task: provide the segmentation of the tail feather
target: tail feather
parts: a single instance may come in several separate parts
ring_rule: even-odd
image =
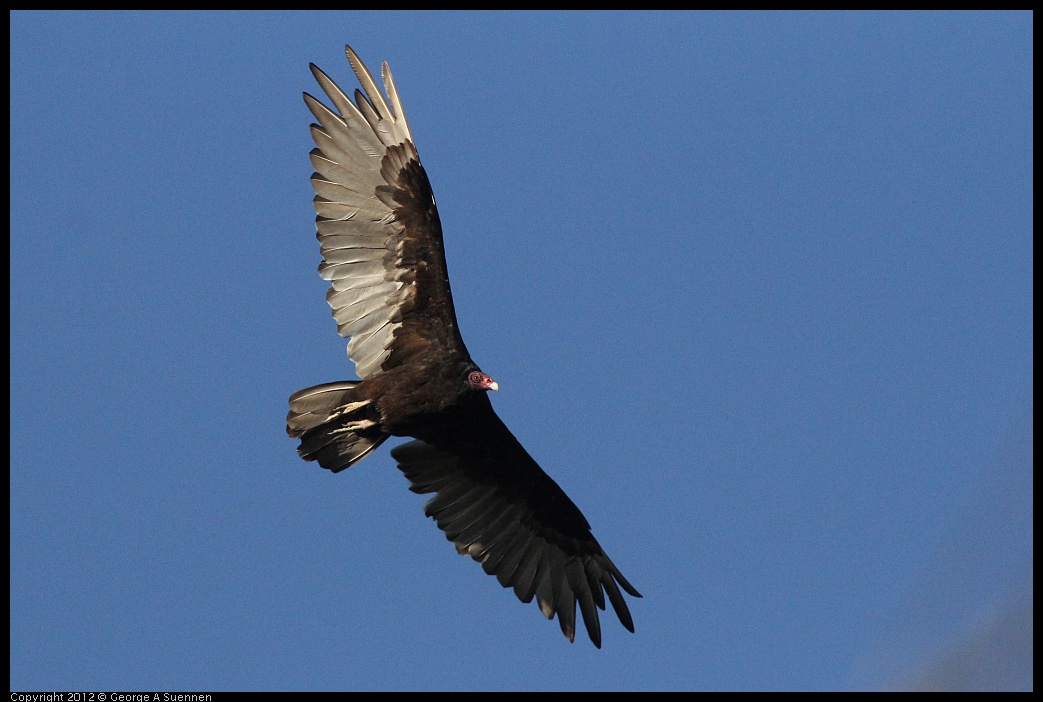
[[[287,432],[292,437],[302,439],[297,453],[305,460],[318,461],[321,466],[335,472],[343,470],[363,458],[379,446],[388,436],[379,430],[378,422],[367,415],[372,414],[371,399],[356,397],[355,390],[360,381],[343,381],[306,388],[293,394],[289,400],[290,410],[287,416]]]

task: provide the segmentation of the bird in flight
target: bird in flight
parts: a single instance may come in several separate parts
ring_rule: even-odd
[[[305,92],[304,100],[319,124],[311,124],[317,237],[323,259],[318,273],[331,284],[326,296],[360,380],[329,383],[304,389],[290,396],[286,432],[300,441],[299,456],[338,473],[366,456],[392,435],[414,438],[390,451],[416,494],[436,493],[423,508],[461,554],[470,556],[527,604],[534,599],[547,619],[558,618],[561,630],[570,642],[574,640],[577,603],[590,640],[600,649],[601,634],[598,609],[605,610],[606,595],[622,625],[633,633],[634,623],[620,588],[636,598],[641,596],[603,551],[578,507],[530,456],[495,413],[487,394],[499,385],[472,360],[459,331],[448,278],[442,230],[431,186],[417,153],[388,64],[381,65],[386,98],[355,52],[346,46],[347,58],[363,89],[354,91],[354,102],[314,63],[309,68],[335,110]]]

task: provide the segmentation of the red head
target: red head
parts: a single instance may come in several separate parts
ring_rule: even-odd
[[[474,370],[468,376],[468,382],[471,388],[477,390],[491,390],[498,391],[498,384],[492,378],[480,371]]]

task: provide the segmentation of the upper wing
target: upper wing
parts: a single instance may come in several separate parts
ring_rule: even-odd
[[[317,234],[323,257],[319,275],[332,282],[327,297],[341,336],[352,337],[347,350],[361,379],[407,362],[437,346],[468,354],[458,331],[448,280],[440,222],[429,180],[421,165],[387,63],[381,69],[389,103],[384,99],[372,76],[352,49],[346,46],[347,57],[366,94],[356,89],[354,104],[329,77],[312,63],[312,73],[338,112],[334,112],[306,92],[303,98],[319,123],[310,127],[317,148],[311,151]]]
[[[633,633],[633,621],[619,587],[637,598],[641,595],[621,574],[591,533],[587,520],[562,489],[538,466],[494,412],[485,394],[479,394],[483,405],[469,416],[467,430],[434,446],[417,440],[393,448],[391,452],[416,493],[438,493],[425,504],[425,514],[432,517],[461,554],[469,555],[505,587],[512,587],[521,601],[528,603],[536,596],[539,608],[550,620],[557,614],[563,634],[572,642],[575,631],[575,608],[577,601],[590,639],[600,649],[601,635],[597,608],[605,610],[605,592],[622,624]]]

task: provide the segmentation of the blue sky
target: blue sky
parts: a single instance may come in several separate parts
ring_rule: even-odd
[[[1032,34],[1030,14],[11,14],[11,688],[20,690],[433,689],[823,689],[907,686],[1030,687],[1032,590]],[[493,405],[520,440],[584,511],[600,543],[645,598],[632,603],[636,634],[603,616],[604,649],[575,643],[452,549],[383,448],[337,476],[300,460],[284,430],[287,396],[308,385],[353,377],[323,294],[308,177],[310,60],[352,90],[343,43],[351,43],[373,70],[388,59],[440,208],[457,312],[471,354],[501,385]],[[981,667],[972,651],[995,650],[1001,667]]]

